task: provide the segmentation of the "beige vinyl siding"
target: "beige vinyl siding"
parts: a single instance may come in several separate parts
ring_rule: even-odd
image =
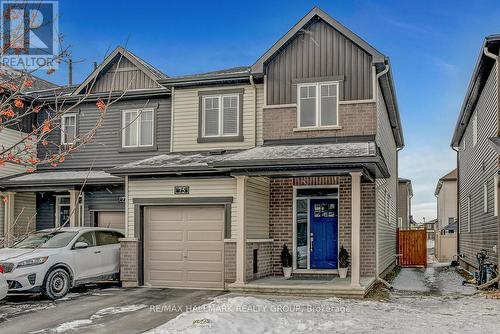
[[[473,125],[472,118],[468,124],[461,142],[459,153],[459,198],[460,202],[459,223],[460,253],[465,255],[464,260],[473,266],[478,266],[474,255],[482,248],[486,249],[493,263],[497,263],[497,255],[492,249],[498,242],[498,217],[494,217],[494,177],[498,171],[497,160],[498,156],[490,144],[488,138],[497,136],[497,108],[496,95],[498,89],[495,76],[496,68],[493,67],[473,113],[477,114],[478,131],[477,145],[473,146]],[[483,208],[483,194],[485,181],[487,184],[488,204],[488,210],[485,214]],[[467,216],[467,199],[470,195],[470,206],[471,232],[468,231]],[[465,139],[466,145],[463,151],[462,144]]]
[[[10,129],[2,129],[0,133],[0,147],[8,148],[20,141],[27,134],[22,132]],[[2,166],[0,166],[0,178],[5,177],[16,174],[25,172],[25,167],[12,163],[6,163]]]
[[[269,239],[269,181],[267,178],[259,177],[253,177],[248,179],[247,201],[246,199],[247,209],[246,213],[247,217],[247,239]]]
[[[256,141],[257,146],[259,146],[263,144],[263,116],[264,94],[264,85],[256,85],[257,95],[257,105],[256,126]]]
[[[128,201],[128,223],[126,227],[126,235],[129,237],[134,237],[134,198],[178,198],[209,197],[233,197],[233,202],[231,208],[231,234],[234,239],[236,235],[237,200],[236,191],[236,180],[232,178],[188,179],[183,178],[175,179],[137,179],[129,178]],[[180,185],[190,187],[190,194],[186,195],[174,195],[174,187]]]
[[[35,231],[36,227],[36,200],[35,193],[27,192],[21,193],[15,193],[14,216],[14,220],[10,233],[13,233],[15,237],[23,236],[31,232]]]
[[[256,127],[259,127],[257,138],[262,143],[262,117],[263,89],[262,85],[257,85],[257,116],[255,113],[255,95],[254,88],[250,85],[238,85],[236,86],[230,86],[211,88],[188,89],[178,88],[175,89],[175,96],[173,100],[174,105],[172,109],[173,113],[172,139],[171,146],[173,152],[188,151],[197,151],[219,149],[247,149],[255,146],[256,140]],[[243,129],[240,129],[245,141],[218,142],[212,143],[198,143],[199,107],[199,97],[198,92],[205,91],[229,89],[239,89],[244,88],[243,101]]]
[[[390,178],[384,179],[376,179],[376,195],[377,207],[376,212],[377,234],[377,250],[379,259],[377,271],[381,273],[390,265],[394,262],[396,251],[396,243],[397,213],[396,207],[398,175],[397,170],[397,155],[396,146],[392,130],[390,124],[383,96],[380,89],[378,89],[377,104],[377,130],[376,141],[380,149],[388,168],[390,174]],[[386,213],[386,193],[389,193],[389,214]]]

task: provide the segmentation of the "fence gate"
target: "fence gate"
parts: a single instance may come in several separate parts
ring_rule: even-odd
[[[427,233],[425,229],[415,229],[409,230],[397,229],[397,235],[398,265],[402,267],[427,267]]]

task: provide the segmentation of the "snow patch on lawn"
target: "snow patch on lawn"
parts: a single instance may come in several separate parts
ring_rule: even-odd
[[[422,292],[426,292],[430,291],[429,287],[425,285],[425,278],[424,274],[421,270],[417,269],[402,269],[398,276],[397,276],[392,284],[395,290],[407,291]]]
[[[438,332],[463,333],[496,332],[500,326],[500,319],[496,310],[500,307],[500,300],[493,300],[478,296],[451,299],[444,297],[401,298],[389,303],[376,301],[340,299],[311,300],[297,299],[279,300],[251,297],[232,297],[222,296],[210,303],[183,314],[161,326],[146,333],[149,334],[178,333],[189,334],[212,333],[237,333],[241,334],[276,333],[347,333],[433,333]],[[467,325],[456,319],[467,319]]]

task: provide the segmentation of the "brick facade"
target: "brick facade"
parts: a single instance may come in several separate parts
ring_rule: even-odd
[[[122,282],[122,287],[134,287],[138,286],[138,257],[139,253],[138,248],[138,243],[137,239],[133,238],[125,238],[120,240],[120,278]]]
[[[248,242],[247,245],[246,259],[247,263],[246,272],[246,277],[247,281],[251,281],[260,278],[266,277],[271,275],[272,268],[271,264],[272,246],[272,242]],[[225,242],[224,253],[224,267],[225,283],[233,283],[236,279],[236,242],[232,241],[233,242]],[[252,272],[254,263],[253,254],[253,250],[257,250],[257,273]]]
[[[271,179],[270,198],[270,238],[274,240],[272,254],[272,274],[277,275],[282,275],[280,255],[283,244],[287,244],[291,248],[293,244],[293,186],[339,185],[339,246],[342,245],[351,253],[351,176],[324,176],[317,177],[277,178]],[[361,264],[361,276],[371,276],[375,275],[376,221],[375,185],[371,183],[361,183]]]
[[[377,116],[375,103],[360,103],[356,104],[343,104],[339,105],[339,124],[341,129],[336,130],[294,131],[297,126],[297,107],[285,108],[280,108],[264,109],[264,115],[263,127],[264,140],[274,140],[304,138],[329,137],[362,136],[360,135],[375,135],[377,131]]]

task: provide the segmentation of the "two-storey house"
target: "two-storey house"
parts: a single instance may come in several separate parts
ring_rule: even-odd
[[[159,80],[172,94],[170,152],[112,168],[110,174],[125,178],[126,239],[122,239],[122,279],[125,286],[185,287],[261,291],[280,289],[298,292],[364,295],[380,275],[393,267],[396,258],[397,198],[397,151],[403,147],[403,137],[389,59],[320,9],[314,8],[295,25],[251,66]],[[279,255],[285,243],[292,253],[294,277],[306,279],[317,278],[290,285],[279,276],[283,274]],[[321,282],[321,278],[337,276],[338,252],[342,245],[351,255],[350,278]]]
[[[457,151],[458,200],[458,251],[462,265],[469,267],[477,267],[476,254],[482,249],[486,249],[494,263],[498,261],[499,230],[498,209],[498,180],[499,164],[497,147],[499,132],[499,102],[500,98],[499,81],[499,65],[500,35],[492,35],[486,37],[483,43],[456,125],[451,144],[452,148]]]
[[[81,84],[51,89],[38,90],[30,94],[39,102],[50,106],[38,113],[38,124],[42,124],[47,117],[54,117],[54,113],[64,111],[59,123],[55,124],[46,141],[46,145],[38,144],[38,155],[41,161],[50,153],[68,152],[67,148],[85,139],[90,134],[92,139],[64,156],[64,161],[55,166],[49,164],[39,165],[36,171],[5,178],[0,181],[4,194],[8,199],[7,208],[21,208],[27,212],[32,212],[37,230],[62,226],[98,226],[124,228],[125,206],[125,183],[123,178],[111,175],[105,171],[117,165],[170,151],[170,91],[157,82],[168,77],[124,48],[118,46]],[[28,219],[17,218],[16,211],[12,209],[6,216],[6,225],[13,224],[17,220],[19,225],[25,226]],[[113,101],[101,117],[96,102],[99,98],[106,102]]]

